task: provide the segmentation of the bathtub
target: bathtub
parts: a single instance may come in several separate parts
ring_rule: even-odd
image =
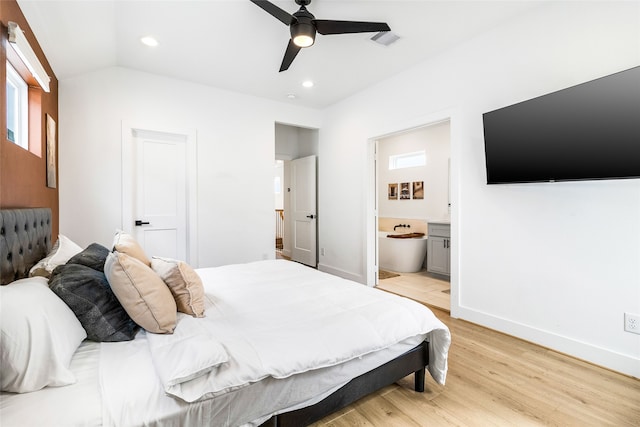
[[[393,234],[406,234],[403,232],[388,232],[378,231],[379,253],[379,268],[396,272],[417,272],[422,270],[427,250],[427,235],[420,238],[390,238],[386,235]]]

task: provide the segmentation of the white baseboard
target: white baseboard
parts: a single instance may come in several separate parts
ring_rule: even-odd
[[[321,271],[340,277],[360,283],[366,283],[366,279],[362,275],[356,274],[320,263],[319,263],[317,269]]]
[[[492,315],[465,307],[458,307],[457,314],[458,318],[540,345],[559,352],[632,377],[640,378],[640,358],[620,353],[571,338]]]

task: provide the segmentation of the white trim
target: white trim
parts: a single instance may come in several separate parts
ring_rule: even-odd
[[[15,119],[11,126],[15,125],[13,138],[13,142],[17,145],[27,150],[29,149],[28,102],[28,85],[20,75],[10,63],[6,60],[6,84],[15,87],[16,97],[12,106],[8,106],[8,94],[7,97],[7,110],[12,109]],[[11,123],[7,122],[7,129],[5,130],[7,133]]]
[[[364,279],[366,278],[361,275],[355,274],[350,272],[333,267],[329,266],[325,264],[319,263],[317,269],[320,271],[324,272],[340,277],[360,283],[365,283]]]
[[[629,355],[623,354],[587,343],[565,336],[554,333],[483,312],[465,307],[459,307],[459,316],[468,321],[551,349],[586,361],[640,379],[640,359]]]
[[[372,226],[372,218],[377,216],[378,211],[375,194],[370,193],[375,190],[377,183],[377,173],[370,173],[375,164],[374,150],[373,146],[382,138],[407,132],[420,128],[437,124],[446,121],[450,121],[451,167],[451,238],[455,243],[451,248],[451,274],[450,278],[451,288],[450,298],[451,302],[451,317],[457,318],[459,309],[459,282],[460,278],[459,263],[459,248],[463,243],[460,239],[458,231],[460,217],[458,183],[458,163],[461,155],[460,151],[461,143],[458,139],[457,128],[460,124],[461,120],[456,109],[452,108],[434,112],[429,114],[418,116],[379,129],[367,140],[367,160],[368,164],[366,168],[367,196],[365,204],[365,222],[367,228],[365,232],[365,257],[367,264],[365,268],[365,284],[375,283],[378,263],[377,256],[377,248],[378,240],[377,227]]]
[[[133,190],[129,184],[133,179],[134,154],[132,140],[135,131],[147,131],[171,134],[184,136],[186,140],[187,182],[187,226],[188,230],[187,243],[187,257],[185,261],[195,268],[199,267],[197,241],[198,235],[197,198],[197,131],[193,129],[179,129],[167,128],[150,124],[134,125],[126,121],[122,121],[122,208],[121,227],[124,231],[131,232],[134,219],[133,212]]]
[[[377,237],[378,223],[377,176],[378,172],[377,165],[378,140],[370,140],[367,145],[367,160],[366,169],[368,178],[365,184],[366,191],[365,212],[365,229],[362,234],[367,237],[371,231],[376,231]],[[377,285],[378,275],[378,240],[376,236],[373,245],[368,244],[368,239],[365,237],[364,246],[366,264],[365,267],[366,282],[367,286],[374,287]]]

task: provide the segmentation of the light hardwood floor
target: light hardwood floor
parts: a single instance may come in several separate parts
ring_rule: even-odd
[[[441,309],[450,313],[450,294],[442,291],[450,291],[450,282],[441,277],[430,274],[425,270],[415,273],[400,273],[400,276],[379,280],[377,287],[381,289],[413,299],[430,307]]]
[[[424,393],[413,392],[413,377],[407,377],[314,424],[315,427],[374,426],[396,427],[421,426],[640,426],[640,380],[625,376],[524,341],[460,320],[451,318],[448,313],[440,310],[432,310],[450,328],[452,335],[447,382],[445,386],[438,385],[427,375],[426,389]]]

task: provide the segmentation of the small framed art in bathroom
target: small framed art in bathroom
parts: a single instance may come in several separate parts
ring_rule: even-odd
[[[425,199],[424,198],[424,186],[423,181],[414,181],[412,184],[412,199],[417,200]]]
[[[388,184],[388,199],[391,200],[397,200],[398,198],[398,184],[396,183],[392,183],[394,184]]]
[[[408,182],[402,182],[404,183],[400,183],[400,200],[410,200],[411,197],[410,192],[410,183]]]

